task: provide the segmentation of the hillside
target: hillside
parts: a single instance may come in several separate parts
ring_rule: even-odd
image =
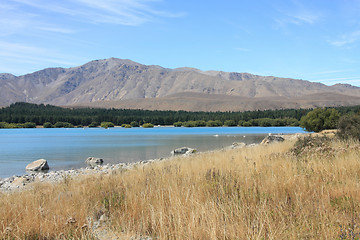
[[[128,60],[112,58],[108,59],[92,61],[81,66],[67,69],[61,68],[50,68],[21,76],[16,76],[9,74],[0,74],[0,106],[6,106],[12,103],[20,101],[24,102],[41,103],[65,106],[90,106],[149,109],[203,111],[226,111],[288,108],[303,108],[321,106],[343,106],[360,104],[360,88],[349,85],[340,84],[329,86],[319,83],[313,83],[308,81],[255,75],[247,73],[241,73],[214,71],[203,71],[191,68],[183,68],[171,69],[150,65],[144,65]]]

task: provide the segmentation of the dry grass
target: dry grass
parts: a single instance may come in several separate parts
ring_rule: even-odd
[[[190,157],[161,162],[106,176],[93,176],[77,180],[68,178],[62,184],[37,184],[33,189],[16,193],[0,195],[0,239],[74,239],[83,238],[90,239],[95,236],[89,229],[94,221],[104,214],[109,217],[108,226],[121,239],[127,239],[133,236],[150,236],[154,239],[358,239],[360,218],[360,144],[354,143],[334,141],[326,147],[326,152],[313,148],[310,153],[298,158],[288,152],[294,143],[289,141],[279,144],[252,147],[201,154]]]

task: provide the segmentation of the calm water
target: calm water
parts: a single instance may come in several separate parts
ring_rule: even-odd
[[[219,149],[229,146],[234,142],[259,143],[269,133],[282,133],[286,134],[303,132],[301,128],[295,127],[251,127],[247,128],[241,127],[201,128],[184,128],[163,127],[151,129],[133,128],[129,129],[119,128],[106,129],[98,128],[74,129],[0,129],[0,178],[25,174],[25,166],[29,163],[40,158],[47,159],[51,170],[67,169],[85,167],[85,159],[90,156],[103,158],[105,163],[110,163],[131,162],[170,156],[171,150],[185,146],[195,148],[199,151],[204,151],[214,149]]]

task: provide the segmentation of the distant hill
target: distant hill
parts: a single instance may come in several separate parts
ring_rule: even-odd
[[[301,80],[268,76],[260,76],[247,73],[224,72],[218,71],[203,71],[192,68],[183,68],[171,69],[150,65],[144,65],[128,60],[112,58],[108,59],[92,61],[81,66],[72,68],[50,68],[21,76],[15,76],[11,74],[0,74],[0,106],[6,106],[15,102],[23,102],[42,103],[63,106],[86,106],[147,109],[203,111],[229,111],[256,110],[288,108],[306,108],[322,106],[343,106],[360,104],[360,88],[345,84],[337,84],[332,86]]]

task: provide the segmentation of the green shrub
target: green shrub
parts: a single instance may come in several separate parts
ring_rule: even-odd
[[[198,127],[205,127],[206,125],[206,121],[202,120],[199,120],[195,121],[195,126]]]
[[[340,116],[339,112],[335,109],[328,108],[328,109],[317,108],[310,112],[305,116],[302,117],[300,121],[300,126],[306,130],[307,131],[312,132],[319,132],[326,129],[333,129],[337,128],[338,123]]]
[[[152,128],[155,126],[153,124],[149,123],[145,123],[141,126],[144,128]]]
[[[208,127],[218,127],[223,126],[223,123],[219,120],[214,120],[216,121],[210,120],[206,123],[207,128]]]
[[[100,126],[103,128],[107,128],[105,129],[110,128],[116,126],[111,122],[102,122]]]
[[[133,121],[129,124],[133,127],[139,127],[140,126],[139,122]]]
[[[131,124],[122,124],[121,127],[126,128],[132,128]]]
[[[227,120],[224,122],[224,126],[228,126],[229,127],[233,126],[237,126],[237,125],[234,120]]]
[[[32,122],[27,122],[26,123],[25,122],[23,126],[25,127],[23,128],[36,128],[36,124]]]
[[[196,122],[194,121],[186,121],[188,122],[184,122],[183,125],[185,127],[196,127]]]
[[[93,128],[100,126],[99,125],[99,123],[94,121],[92,123],[88,125],[88,127]]]
[[[183,122],[176,122],[172,125],[174,125],[174,127],[179,127],[183,126]]]
[[[49,122],[45,122],[43,125],[44,128],[53,128],[53,124],[52,124]]]
[[[353,139],[360,140],[360,115],[354,114],[350,115],[346,115],[340,118],[338,125],[338,131],[337,136],[343,139]]]
[[[72,128],[74,127],[71,123],[65,122],[57,122],[52,126],[55,128]]]

